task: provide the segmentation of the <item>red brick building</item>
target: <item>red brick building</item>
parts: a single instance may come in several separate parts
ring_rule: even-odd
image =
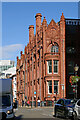
[[[65,31],[71,30],[71,26],[73,26],[71,23],[73,20],[74,22],[78,21],[78,25],[76,22],[74,25],[75,26],[78,26],[80,29],[80,21],[78,20],[65,19],[63,13],[62,14],[62,15],[59,22],[57,23],[52,19],[49,25],[48,25],[46,20],[44,16],[44,18],[42,23],[41,24],[41,19],[42,15],[39,13],[37,13],[35,17],[36,21],[36,32],[34,36],[34,26],[32,25],[29,26],[29,43],[26,47],[25,45],[24,55],[21,50],[21,58],[17,57],[17,65],[16,69],[17,83],[17,98],[20,105],[22,102],[22,98],[25,102],[25,98],[26,98],[30,101],[34,101],[40,99],[40,101],[47,101],[47,105],[48,103],[48,101],[52,101],[54,97],[57,97],[57,99],[69,96],[67,91],[69,84],[69,79],[70,75],[68,69],[68,60],[72,59],[74,58],[69,58],[71,57],[71,53],[65,51],[68,51],[68,49],[73,47],[71,42],[69,42],[73,39],[70,36],[71,34]],[[76,62],[80,67],[79,59],[80,61],[79,52],[78,55],[78,63],[76,58],[74,65],[73,66],[73,68]],[[79,50],[80,48],[77,45],[77,47]],[[77,37],[78,41],[80,40]],[[78,33],[78,37],[80,36]],[[73,70],[74,72],[74,67]]]

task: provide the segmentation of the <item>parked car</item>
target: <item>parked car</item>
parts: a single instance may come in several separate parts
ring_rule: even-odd
[[[54,106],[54,116],[58,117],[59,116],[66,118],[74,117],[73,116],[73,109],[75,105],[75,100],[67,99],[59,99]]]
[[[80,119],[80,99],[78,100],[77,101],[75,104],[73,112],[73,119],[76,120]]]

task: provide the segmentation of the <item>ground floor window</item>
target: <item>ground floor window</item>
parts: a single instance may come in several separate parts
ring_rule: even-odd
[[[58,93],[58,83],[59,81],[58,80],[54,80],[54,94]]]
[[[52,94],[52,81],[48,81],[48,94]]]

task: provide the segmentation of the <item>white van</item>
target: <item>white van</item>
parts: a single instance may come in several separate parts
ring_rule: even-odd
[[[10,79],[0,79],[0,120],[3,118],[3,119],[10,118],[10,120],[14,118],[14,113],[13,109],[14,105],[13,107],[13,101],[12,88],[12,80]]]

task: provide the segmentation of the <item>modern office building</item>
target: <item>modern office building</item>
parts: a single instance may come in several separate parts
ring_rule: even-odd
[[[15,69],[14,64],[16,62],[9,60],[0,60],[0,78],[6,78],[10,75],[16,71],[13,69]]]
[[[67,98],[73,97],[74,96],[71,85],[70,86],[69,79],[70,75],[74,75],[74,67],[77,63],[78,66],[80,66],[80,38],[80,20],[78,19],[68,19],[64,17],[63,12],[59,22],[57,23],[52,19],[49,25],[47,22],[45,16],[42,23],[41,24],[41,19],[42,15],[39,13],[37,13],[35,17],[36,19],[36,32],[34,35],[34,26],[32,25],[29,26],[29,42],[27,46],[25,46],[24,53],[24,55],[21,50],[21,53],[20,60],[18,56],[17,59],[17,65],[16,69],[17,83],[17,99],[20,105],[22,104],[22,100],[24,100],[25,102],[26,97],[29,101],[34,102],[35,100],[37,104],[37,100],[40,99],[40,101],[46,101],[47,106],[56,96],[56,99],[68,97]],[[79,95],[79,86],[77,91],[78,97]],[[77,74],[80,75],[80,68]],[[77,85],[80,86],[80,82]]]
[[[8,60],[0,60],[0,72],[7,70],[12,67],[14,67],[14,61]]]

